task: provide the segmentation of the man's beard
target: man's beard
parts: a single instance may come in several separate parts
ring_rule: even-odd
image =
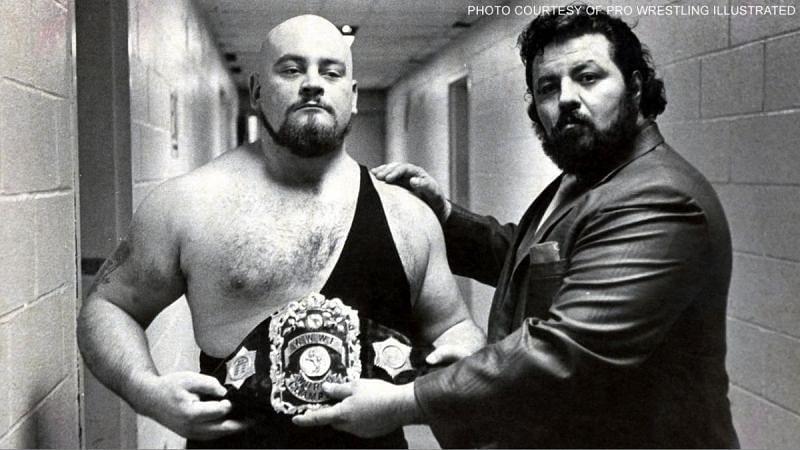
[[[549,136],[544,131],[541,124],[534,122],[533,126],[542,143],[545,154],[565,173],[576,175],[580,179],[592,180],[602,176],[622,162],[630,153],[633,140],[638,130],[636,125],[638,110],[631,97],[627,94],[622,98],[618,117],[610,125],[607,130],[598,130],[591,120],[574,111],[562,113]],[[575,126],[564,129],[567,124],[575,124]]]
[[[326,155],[341,149],[345,138],[353,124],[350,120],[343,129],[337,132],[339,127],[338,119],[335,119],[333,125],[329,126],[320,123],[312,114],[305,124],[301,124],[290,115],[291,107],[277,132],[266,118],[262,111],[258,111],[260,118],[272,139],[276,144],[285,147],[293,154],[302,158],[314,158]]]

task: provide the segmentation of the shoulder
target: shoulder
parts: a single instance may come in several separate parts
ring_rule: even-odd
[[[178,231],[186,224],[194,221],[201,217],[204,211],[210,210],[233,184],[236,178],[234,167],[231,160],[237,158],[234,154],[224,154],[218,158],[202,166],[187,173],[166,180],[154,188],[148,193],[137,207],[134,217],[134,226],[157,227]]]
[[[376,180],[373,176],[372,180],[380,197],[391,233],[404,266],[412,284],[422,279],[430,261],[431,255],[438,243],[443,248],[443,238],[440,225],[434,214],[425,203],[403,188]]]
[[[727,232],[727,221],[717,194],[709,181],[693,166],[667,144],[661,144],[646,154],[632,161],[604,182],[591,190],[584,204],[584,211],[589,215],[601,217],[658,218],[665,220],[681,220],[685,223],[694,223],[698,221],[723,237]]]
[[[441,230],[440,225],[434,214],[424,202],[403,188],[380,181],[372,177],[373,182],[384,206],[385,213],[392,229],[397,229],[406,237],[412,239],[418,239],[423,237],[427,239]]]
[[[661,144],[646,154],[632,161],[595,189],[596,193],[606,201],[615,202],[641,202],[652,201],[658,203],[669,201],[685,202],[694,199],[699,200],[715,196],[712,186],[702,174],[679,154],[667,144]]]

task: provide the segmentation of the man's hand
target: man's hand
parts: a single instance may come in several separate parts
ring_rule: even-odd
[[[226,394],[226,389],[213,377],[192,372],[176,372],[160,376],[156,376],[148,380],[144,385],[143,396],[136,404],[143,406],[136,410],[152,418],[168,428],[186,438],[201,440],[208,440],[245,430],[250,424],[225,418],[233,407],[229,400],[219,400],[201,401],[200,395],[221,398]]]
[[[475,351],[460,345],[445,344],[437,347],[430,353],[426,356],[425,361],[428,364],[432,365],[453,363],[471,354]]]
[[[414,384],[394,385],[380,380],[368,379],[360,379],[348,384],[323,384],[323,391],[332,398],[342,401],[330,407],[304,413],[293,418],[293,423],[300,426],[315,426],[330,425],[335,428],[363,438],[370,438],[384,435],[404,425],[418,422],[420,416],[414,395]]]
[[[371,171],[376,178],[385,182],[401,186],[413,193],[427,204],[433,211],[443,225],[449,217],[452,208],[438,183],[423,168],[407,163],[389,163],[373,168]]]

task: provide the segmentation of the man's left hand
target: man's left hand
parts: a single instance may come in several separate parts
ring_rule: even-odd
[[[361,379],[345,384],[323,384],[323,390],[329,397],[341,401],[333,406],[295,416],[292,420],[294,424],[301,426],[315,426],[330,425],[335,428],[363,438],[370,438],[384,435],[404,425],[417,422],[420,416],[414,395],[414,384],[394,385],[380,380],[370,379]]]

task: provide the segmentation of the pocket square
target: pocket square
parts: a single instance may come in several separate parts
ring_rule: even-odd
[[[559,243],[554,241],[547,241],[542,243],[534,244],[529,248],[530,262],[533,264],[549,263],[561,260],[560,253]]]

